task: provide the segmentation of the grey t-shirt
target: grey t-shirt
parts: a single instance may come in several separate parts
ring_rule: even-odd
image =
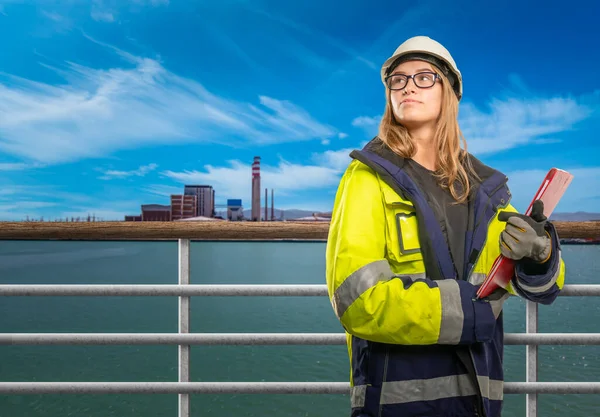
[[[468,208],[467,203],[456,204],[449,190],[446,190],[437,184],[433,171],[429,170],[411,159],[406,159],[406,172],[421,190],[437,219],[444,234],[453,259],[458,279],[463,279],[464,258],[465,244],[465,236],[468,224]]]

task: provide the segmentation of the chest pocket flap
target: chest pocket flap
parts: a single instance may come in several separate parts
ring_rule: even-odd
[[[402,198],[392,189],[387,184],[383,184],[382,188],[386,214],[386,218],[388,233],[388,243],[390,255],[398,262],[411,261],[422,259],[419,239],[418,234],[418,224],[415,207],[411,202]]]

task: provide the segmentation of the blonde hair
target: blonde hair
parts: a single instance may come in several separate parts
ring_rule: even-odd
[[[434,174],[438,182],[443,188],[448,189],[457,203],[463,203],[469,196],[471,189],[470,176],[477,178],[467,154],[467,144],[458,123],[458,100],[448,80],[443,73],[434,67],[435,72],[442,78],[442,101],[441,110],[437,120],[434,140],[435,146],[438,151],[438,168]],[[379,128],[379,137],[392,151],[404,158],[412,158],[416,152],[416,147],[407,129],[396,120],[391,105],[391,90],[386,88],[386,107]],[[464,151],[460,146],[462,141]]]

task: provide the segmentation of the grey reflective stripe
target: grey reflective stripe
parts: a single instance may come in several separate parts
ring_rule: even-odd
[[[380,260],[367,264],[347,277],[334,293],[332,300],[333,308],[338,318],[341,318],[347,309],[366,291],[374,286],[381,281],[386,281],[398,275],[392,272],[387,260]],[[408,278],[413,281],[417,279],[426,277],[423,272],[418,274],[403,274],[400,276]]]
[[[479,376],[477,377],[481,392],[482,396],[487,398],[491,400],[503,400],[503,380],[492,380],[485,376]]]
[[[440,331],[438,343],[443,344],[459,344],[463,328],[464,316],[461,301],[460,289],[458,283],[454,279],[436,280],[440,290],[442,313]]]
[[[427,379],[383,382],[382,387],[380,401],[381,404],[399,404],[420,401],[433,401],[444,398],[450,398],[477,395],[477,388],[468,374],[450,376]],[[491,380],[487,377],[479,376],[477,377],[480,387],[482,396],[491,400],[503,400],[503,380]],[[364,407],[366,399],[366,385],[351,387],[351,405],[353,408],[358,407]]]
[[[541,293],[550,289],[555,283],[560,273],[561,252],[559,249],[558,254],[558,260],[559,264],[555,273],[548,283],[541,286],[529,286],[525,284],[520,280],[517,275],[517,279],[519,283],[519,287],[525,291],[532,293]]]
[[[477,395],[477,388],[468,374],[458,375],[428,379],[384,382],[382,386],[381,400],[381,404],[396,404],[417,401],[431,401],[446,398]]]
[[[389,264],[387,260],[380,260],[368,264],[364,266],[350,275],[345,280],[336,290],[332,298],[332,304],[337,317],[341,318],[350,305],[366,291],[370,288],[374,286],[380,281],[387,281],[394,275],[390,268]]]
[[[351,387],[351,407],[354,408],[359,407],[363,407],[365,403],[366,391],[367,386],[365,385],[358,385],[360,386],[355,386]]]
[[[469,278],[468,281],[470,283],[474,285],[478,285],[483,283],[487,275],[484,273],[472,273]]]

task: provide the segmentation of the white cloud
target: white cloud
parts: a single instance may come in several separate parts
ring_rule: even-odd
[[[372,116],[374,117],[366,116],[361,116],[354,118],[351,124],[356,127],[367,127],[378,126],[380,122],[381,118],[381,116]]]
[[[56,22],[62,22],[66,19],[63,16],[55,12],[42,11],[42,14],[46,17]]]
[[[110,12],[93,9],[91,12],[91,16],[94,20],[103,22],[107,22],[109,23],[114,22],[115,19],[113,13]]]
[[[600,167],[577,168],[561,167],[575,176],[555,210],[557,212],[566,212],[589,211],[600,212]],[[544,170],[523,170],[519,171],[506,172],[509,179],[509,186],[513,195],[512,204],[520,211],[525,211],[547,172]]]
[[[353,119],[351,123],[352,126],[362,129],[368,137],[373,137],[377,135],[379,128],[379,124],[381,120],[381,115],[376,116],[360,116]]]
[[[148,7],[169,6],[169,0],[132,0],[128,2],[124,2],[116,3],[112,1],[100,0],[93,0],[90,15],[94,20],[104,22],[111,23],[115,21],[115,14],[119,12],[119,9],[128,8],[130,12],[140,11],[140,8]]]
[[[339,168],[317,165],[300,165],[281,160],[277,166],[272,166],[261,164],[261,193],[264,193],[264,188],[273,189],[275,194],[281,196],[292,196],[296,193],[313,190],[324,189],[337,185],[339,181]],[[216,201],[223,201],[232,198],[241,198],[246,205],[251,199],[251,165],[236,160],[228,161],[229,165],[219,167],[208,165],[201,171],[187,171],[180,172],[168,171],[162,172],[165,176],[182,184],[199,183],[211,184],[215,190]]]
[[[0,171],[20,171],[32,168],[40,167],[43,165],[39,164],[17,163],[0,163]]]
[[[100,177],[98,177],[99,179],[108,180],[116,178],[125,178],[133,176],[142,177],[146,175],[150,172],[155,170],[158,166],[156,163],[150,163],[152,164],[140,166],[138,169],[129,171],[107,170],[103,171],[104,175]]]
[[[150,185],[142,188],[142,192],[143,191],[149,194],[164,197],[169,197],[174,194],[176,195],[183,194],[184,190],[183,186],[179,187],[165,185],[157,184],[153,184],[155,185]]]
[[[258,104],[239,102],[223,99],[211,93],[198,82],[181,77],[169,71],[156,60],[136,57],[112,47],[123,58],[129,61],[129,66],[104,70],[90,68],[74,63],[67,63],[65,68],[47,67],[65,78],[67,83],[55,86],[6,75],[6,82],[0,82],[0,111],[5,117],[0,118],[0,151],[21,157],[48,163],[66,162],[84,158],[104,156],[118,149],[130,149],[152,144],[203,142],[217,142],[229,145],[251,144],[260,145],[297,141],[322,140],[339,134],[333,127],[318,122],[305,110],[288,101],[265,96],[258,96]]]
[[[348,137],[348,134],[341,132],[338,134],[338,138],[340,139],[344,139]]]
[[[469,103],[461,104],[460,124],[467,141],[469,151],[474,154],[484,154],[497,152],[532,143],[543,143],[548,140],[557,140],[546,136],[557,134],[571,130],[579,122],[593,114],[590,108],[581,104],[574,98],[551,97],[549,98],[532,98],[528,99],[508,98],[503,100],[493,99],[489,104],[489,111],[486,112]]]
[[[463,101],[460,105],[459,123],[467,142],[468,151],[475,155],[490,154],[529,144],[538,144],[553,143],[559,141],[554,135],[573,130],[578,123],[593,115],[592,103],[583,104],[594,96],[584,96],[579,99],[575,98],[551,97],[537,97],[533,96],[529,98],[506,97],[502,99],[493,99],[489,102],[487,110],[482,109],[471,103]],[[361,128],[370,136],[377,135],[381,116],[359,116],[352,121],[353,126]]]
[[[313,159],[321,166],[327,167],[339,173],[343,171],[351,161],[349,153],[356,148],[343,148],[345,149],[333,150],[328,150],[322,153],[313,155]]]

